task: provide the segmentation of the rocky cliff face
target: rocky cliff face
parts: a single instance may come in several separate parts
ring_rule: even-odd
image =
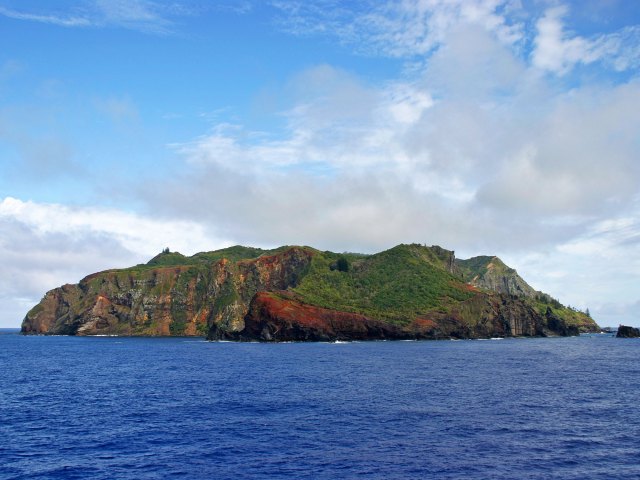
[[[513,291],[526,292],[526,283],[518,289],[508,282],[492,283],[492,269],[508,269],[504,264],[486,268],[483,283],[476,279],[477,287],[460,280],[470,267],[456,262],[453,252],[441,248],[405,244],[372,256],[321,252],[308,247],[285,247],[268,252],[237,246],[223,251],[201,253],[191,257],[165,252],[146,264],[128,269],[101,272],[88,276],[76,285],[65,285],[49,292],[25,317],[21,331],[26,334],[109,335],[205,335],[210,339],[285,341],[372,339],[478,338],[483,337],[567,335],[578,333],[576,328],[548,308],[545,315],[525,294],[513,295]],[[348,262],[349,269],[333,268],[340,257]]]
[[[534,289],[518,274],[516,270],[509,267],[499,258],[494,256],[479,256],[464,260],[456,259],[455,262],[464,281],[482,290],[496,292],[525,299],[531,305],[535,306],[539,313],[543,313],[548,323],[552,326],[551,330],[559,329],[567,335],[572,335],[582,332],[597,332],[601,330],[589,315],[583,312],[565,307],[549,295]]]
[[[468,260],[456,260],[456,263],[463,275],[464,280],[479,288],[509,295],[522,296],[531,298],[535,297],[538,292],[526,283],[518,274],[516,270],[511,268],[506,265],[497,257],[480,256],[472,258]]]
[[[373,319],[361,314],[339,311],[308,305],[301,302],[290,292],[259,292],[254,298],[245,321],[245,329],[238,331],[230,331],[214,327],[208,337],[213,340],[312,341],[406,339],[490,338],[495,337],[567,335],[567,326],[560,320],[552,329],[548,327],[546,319],[520,300],[501,295],[489,296],[479,293],[460,305],[450,313],[433,312],[417,317],[407,324],[399,325]]]
[[[233,262],[223,258],[209,264],[178,266],[146,267],[98,273],[85,278],[77,285],[66,285],[48,292],[42,301],[27,314],[22,326],[23,333],[35,333],[85,335],[109,334],[128,335],[206,335],[212,324],[229,331],[242,330],[251,299],[259,291],[294,287],[308,268],[313,253],[312,249],[294,247],[277,254]]]

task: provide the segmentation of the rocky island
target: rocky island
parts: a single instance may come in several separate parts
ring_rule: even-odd
[[[40,302],[28,312],[22,324],[23,334],[182,336],[205,336],[211,340],[262,341],[325,341],[348,340],[480,338],[524,336],[562,336],[599,331],[597,324],[586,314],[564,306],[548,295],[535,290],[497,257],[484,256],[463,260],[456,259],[453,252],[437,246],[403,245],[372,255],[320,251],[310,247],[286,246],[271,250],[237,246],[211,252],[204,252],[188,257],[166,250],[148,262],[131,268],[105,271],[89,275],[76,284],[67,284],[48,292]]]
[[[618,338],[640,338],[640,329],[629,326],[619,325],[616,336]]]

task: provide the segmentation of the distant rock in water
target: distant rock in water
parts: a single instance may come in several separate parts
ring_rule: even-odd
[[[75,285],[65,285],[49,292],[25,317],[21,328],[23,334],[205,336],[211,340],[224,339],[243,341],[333,341],[338,340],[475,338],[526,336],[574,335],[582,331],[599,331],[597,324],[587,315],[561,305],[557,300],[534,290],[511,269],[495,257],[479,257],[466,261],[455,260],[454,252],[442,248],[403,244],[373,255],[320,251],[309,247],[289,246],[271,250],[237,246],[187,257],[167,249],[147,263],[126,269],[104,271],[90,275]]]
[[[617,332],[616,337],[619,338],[640,338],[640,329],[629,326],[620,325]]]

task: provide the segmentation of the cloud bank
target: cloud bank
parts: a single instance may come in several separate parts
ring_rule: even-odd
[[[58,204],[43,204],[7,197],[0,201],[0,262],[3,266],[3,274],[0,278],[0,302],[5,305],[2,315],[4,320],[16,324],[46,291],[66,283],[75,283],[90,273],[113,268],[122,268],[145,262],[168,246],[173,250],[194,253],[230,244],[209,234],[202,225],[187,221],[154,220],[149,217],[113,209],[63,206]]]

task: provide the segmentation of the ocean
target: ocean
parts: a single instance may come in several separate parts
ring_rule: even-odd
[[[451,341],[263,344],[255,343],[214,343],[195,338],[52,337],[4,334],[0,336],[0,479],[248,479],[259,478],[282,479],[625,479],[640,478],[640,340],[594,335],[569,338]]]

